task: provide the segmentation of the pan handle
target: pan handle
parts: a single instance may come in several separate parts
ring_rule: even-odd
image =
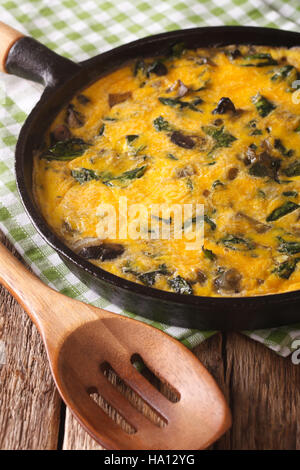
[[[53,87],[62,82],[80,70],[81,66],[64,57],[57,54],[31,37],[25,36],[20,32],[1,22],[0,23],[0,71],[16,75],[26,79],[32,80],[47,86]]]

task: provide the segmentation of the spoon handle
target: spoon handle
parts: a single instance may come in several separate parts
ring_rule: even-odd
[[[10,292],[29,314],[34,323],[38,324],[38,319],[35,313],[41,311],[42,304],[48,299],[44,295],[44,290],[48,288],[35,276],[27,270],[25,266],[14,257],[11,252],[0,242],[0,281]]]
[[[0,283],[4,285],[22,306],[28,314],[37,327],[48,347],[51,346],[55,348],[59,342],[63,340],[66,334],[72,329],[89,320],[94,320],[106,314],[101,309],[97,309],[97,315],[94,308],[86,309],[86,313],[83,315],[79,313],[82,303],[70,298],[55,291],[43,283],[34,275],[27,270],[25,266],[14,257],[9,250],[0,243]],[[78,313],[75,306],[78,305]]]

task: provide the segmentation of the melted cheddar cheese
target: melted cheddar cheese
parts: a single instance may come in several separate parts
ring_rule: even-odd
[[[244,296],[269,294],[300,289],[300,196],[300,110],[297,94],[300,54],[298,48],[291,49],[244,46],[224,48],[215,48],[180,51],[180,47],[173,48],[173,53],[159,59],[141,59],[101,78],[78,95],[57,116],[34,163],[34,189],[36,200],[44,217],[50,226],[66,244],[96,265],[119,276],[160,289],[187,294],[211,296]],[[141,203],[148,207],[154,204],[204,204],[204,248],[197,250],[185,250],[185,240],[140,239],[136,240],[130,238],[99,240],[97,229],[100,217],[99,204],[112,204],[118,213],[120,196],[126,196],[128,203]],[[172,224],[172,218],[159,222]]]

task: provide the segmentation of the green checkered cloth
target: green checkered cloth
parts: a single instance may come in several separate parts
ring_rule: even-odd
[[[47,46],[62,55],[80,61],[116,46],[148,35],[173,30],[198,26],[217,25],[254,25],[296,30],[300,28],[300,5],[298,0],[285,1],[281,0],[165,0],[139,0],[123,1],[87,0],[83,2],[78,0],[38,0],[8,1],[2,0],[0,7],[0,19],[5,22],[40,41]],[[178,339],[191,348],[215,333],[186,329],[156,323],[122,310],[111,304],[81,283],[37,233],[31,224],[20,202],[16,189],[14,170],[14,149],[20,129],[26,117],[40,97],[42,90],[42,86],[11,76],[0,74],[0,227],[33,270],[43,281],[60,292],[71,297],[118,313],[122,313],[153,325]],[[300,337],[300,324],[261,331],[244,332],[250,337],[264,344],[283,356],[287,356],[294,350],[293,346]]]

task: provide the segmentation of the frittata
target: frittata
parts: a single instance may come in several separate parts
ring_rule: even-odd
[[[72,99],[59,113],[45,137],[45,143],[35,157],[33,181],[36,201],[47,223],[67,245],[94,264],[118,276],[152,287],[184,294],[207,296],[248,296],[278,293],[300,289],[300,149],[300,101],[298,97],[300,62],[300,49],[273,48],[262,46],[232,46],[217,48],[186,50],[183,44],[175,44],[166,55],[158,58],[140,58],[101,78]],[[198,250],[186,250],[186,239],[151,237],[151,224],[141,228],[141,238],[132,240],[131,236],[99,238],[99,224],[103,215],[99,209],[100,204],[112,204],[118,215],[120,199],[126,196],[128,204],[139,203],[149,207],[154,204],[204,204],[204,242]],[[159,214],[151,217],[160,226],[174,224],[172,214],[166,218]],[[198,217],[194,214],[189,222],[192,226]]]

